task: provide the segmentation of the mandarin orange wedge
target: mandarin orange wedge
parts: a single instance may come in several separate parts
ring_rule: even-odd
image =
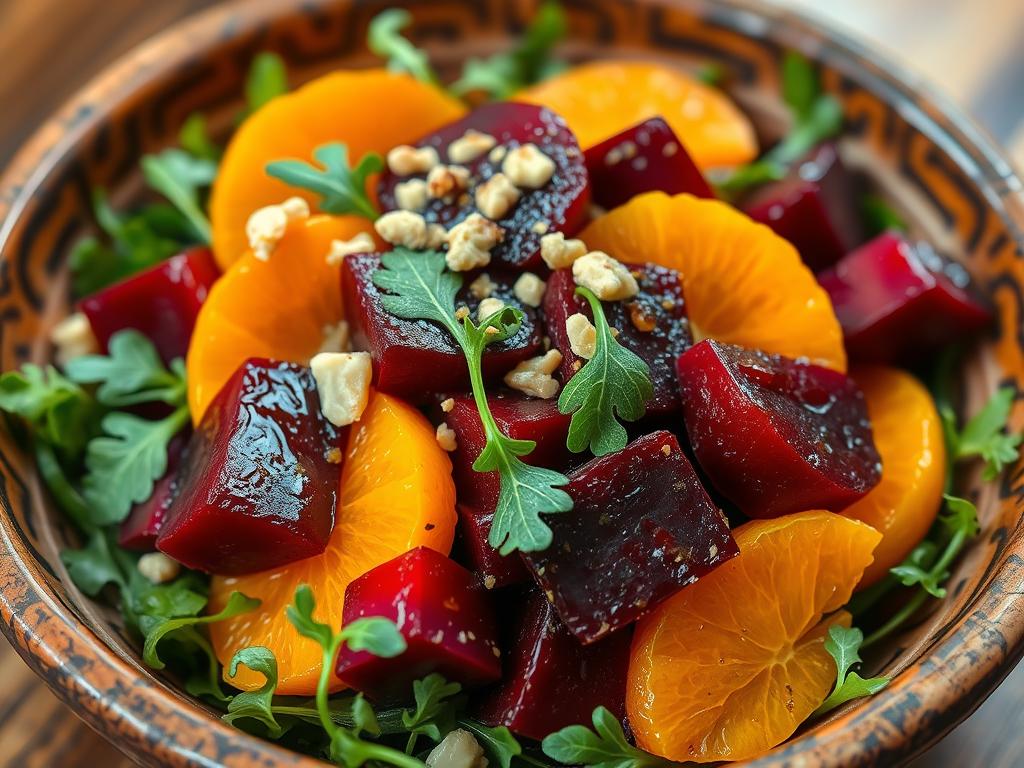
[[[248,118],[237,130],[226,149],[211,193],[210,206],[214,254],[224,270],[247,250],[245,225],[252,211],[296,195],[304,196],[315,210],[316,199],[312,193],[289,186],[267,175],[264,167],[271,161],[290,158],[311,162],[313,149],[328,142],[343,142],[348,146],[350,162],[355,163],[366,152],[384,153],[399,144],[412,142],[462,115],[466,107],[437,88],[405,75],[378,69],[336,72],[314,80],[292,93],[276,98]]]
[[[683,290],[695,342],[705,338],[810,361],[845,373],[846,363],[842,332],[829,299],[791,244],[721,201],[700,199],[687,194],[671,196],[656,192],[642,195],[593,221],[579,236],[589,248],[604,251],[625,262],[651,262],[678,270],[683,278]]]
[[[749,522],[734,531],[740,554],[654,609],[638,623],[633,642],[627,689],[627,713],[639,747],[672,760],[705,762],[754,758],[783,741],[823,702],[836,678],[836,665],[823,647],[828,627],[837,622],[849,626],[849,615],[838,610],[849,598],[881,537],[869,526],[828,512],[808,511],[774,519]]]
[[[882,476],[879,484],[865,496],[843,511],[843,515],[869,524],[881,533],[883,537],[874,554],[874,561],[865,571],[859,588],[871,585],[904,559],[929,530],[941,506],[946,470],[946,451],[940,418],[928,390],[909,373],[889,367],[867,367],[855,371],[853,377],[864,393],[878,452],[882,460]]]
[[[220,610],[234,590],[263,601],[256,611],[211,625],[211,639],[218,658],[225,667],[225,681],[244,690],[262,685],[262,676],[242,667],[235,678],[227,678],[227,667],[236,650],[252,645],[266,646],[276,654],[279,671],[278,694],[307,695],[314,694],[323,652],[316,642],[299,636],[284,615],[299,585],[308,583],[316,597],[316,619],[337,628],[341,627],[344,593],[348,584],[363,573],[416,547],[425,546],[447,554],[452,545],[456,520],[455,493],[449,457],[437,444],[433,428],[421,413],[396,398],[375,392],[362,416],[350,433],[342,471],[336,524],[326,550],[321,555],[263,572],[237,577],[212,578],[209,612]]]
[[[757,156],[758,146],[752,125],[747,117],[720,91],[708,86],[679,70],[652,62],[606,61],[584,64],[518,93],[512,99],[547,106],[562,116],[576,135],[582,148],[588,148],[636,124],[653,117],[662,117],[670,126],[696,164],[702,169],[746,163]]]

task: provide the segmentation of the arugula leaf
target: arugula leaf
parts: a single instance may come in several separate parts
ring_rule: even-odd
[[[211,242],[211,230],[210,223],[200,204],[199,191],[213,182],[217,172],[217,164],[211,160],[196,157],[181,149],[167,149],[157,154],[143,156],[141,163],[143,174],[148,184],[167,198],[181,213],[189,223],[200,241],[207,244]]]
[[[111,551],[115,545],[111,542],[109,533],[101,530],[95,530],[90,533],[87,545],[79,550],[62,550],[61,559],[75,585],[85,594],[90,597],[96,597],[108,583],[126,589],[127,583],[120,565],[114,558]]]
[[[592,716],[593,730],[582,725],[571,725],[545,737],[542,742],[543,753],[562,764],[587,766],[591,768],[658,768],[670,766],[671,762],[643,751],[629,744],[619,722],[609,710],[602,706],[595,709]]]
[[[287,70],[283,59],[275,53],[265,51],[256,55],[251,62],[245,84],[246,109],[244,115],[250,115],[275,98],[288,92]]]
[[[496,764],[503,768],[511,768],[513,759],[522,755],[523,750],[521,746],[506,726],[490,727],[471,719],[459,719],[458,726],[470,732],[484,750],[492,764]]]
[[[366,617],[352,621],[342,629],[341,635],[346,645],[353,651],[365,651],[382,658],[392,658],[400,655],[406,650],[406,641],[392,620],[380,617]]]
[[[980,412],[967,422],[962,431],[956,431],[956,418],[951,409],[943,409],[942,414],[945,423],[947,438],[950,442],[954,461],[980,457],[985,463],[983,478],[989,482],[999,476],[1005,467],[1015,462],[1019,456],[1019,447],[1024,437],[1020,434],[1008,434],[1004,432],[1015,398],[1014,390],[1007,387],[997,391]]]
[[[848,671],[853,665],[862,662],[858,652],[865,638],[860,629],[845,627],[839,624],[833,624],[830,628],[823,646],[836,662],[837,672],[837,680],[832,692],[814,712],[813,716],[822,715],[853,699],[874,695],[886,687],[890,683],[890,678],[882,676],[865,679],[856,673]]]
[[[108,343],[109,355],[88,355],[70,360],[65,367],[68,378],[79,384],[100,384],[97,393],[98,400],[105,405],[113,407],[124,407],[150,402],[161,402],[175,406],[184,405],[186,398],[184,363],[180,359],[172,362],[170,371],[165,367],[154,345],[146,336],[134,329],[125,329],[114,334]]]
[[[576,454],[589,448],[597,457],[618,451],[626,446],[628,438],[625,428],[617,421],[616,416],[628,421],[635,421],[644,415],[647,401],[653,397],[653,386],[650,376],[650,369],[644,361],[617,341],[610,328],[600,300],[587,288],[578,287],[575,293],[587,299],[592,309],[597,335],[596,349],[592,358],[573,376],[566,382],[558,401],[559,411],[564,414],[572,413],[566,446]]]
[[[412,23],[412,15],[405,9],[393,8],[381,12],[371,21],[368,29],[367,44],[372,53],[387,60],[388,69],[395,72],[406,72],[421,81],[439,86],[440,81],[430,64],[428,55],[400,33]]]
[[[901,215],[882,197],[876,194],[868,194],[861,199],[861,212],[869,233],[876,236],[888,230],[895,230],[903,232],[908,231],[908,225]]]
[[[274,739],[281,737],[285,729],[275,718],[272,702],[278,683],[278,667],[276,657],[270,649],[260,646],[252,646],[238,650],[230,662],[228,673],[231,678],[235,678],[239,666],[243,665],[264,676],[265,682],[259,689],[237,693],[228,704],[227,712],[220,718],[231,725],[241,719],[251,719],[262,723],[266,728],[268,737]]]
[[[94,428],[97,418],[95,403],[84,390],[51,366],[44,368],[31,364],[24,364],[20,371],[9,371],[0,375],[0,410],[20,417],[25,420],[35,436],[49,445],[59,449],[67,456],[77,457]]]
[[[267,174],[290,185],[321,194],[320,210],[337,215],[350,213],[360,215],[372,221],[378,217],[379,212],[366,189],[368,177],[383,170],[384,162],[378,153],[365,153],[354,168],[349,167],[348,147],[342,143],[331,143],[315,148],[313,158],[322,166],[323,170],[303,161],[295,160],[280,160],[269,163],[266,167]]]
[[[448,330],[466,357],[473,392],[487,441],[472,469],[480,472],[499,471],[500,490],[489,538],[490,545],[506,555],[514,551],[540,551],[550,545],[552,533],[539,515],[569,511],[573,500],[559,487],[569,482],[565,476],[551,470],[526,464],[518,458],[529,454],[535,447],[534,441],[514,440],[502,433],[489,408],[481,367],[485,346],[513,336],[521,328],[522,312],[511,307],[504,307],[477,325],[466,315],[460,322],[455,315],[455,297],[462,283],[461,275],[446,271],[444,254],[437,252],[414,252],[404,248],[397,248],[381,257],[382,268],[373,274],[374,285],[391,295],[382,295],[382,304],[388,312],[398,317],[436,322]]]
[[[207,603],[205,597],[199,609],[192,611],[190,606],[187,616],[177,617],[163,615],[143,627],[145,638],[143,653],[143,660],[154,669],[163,669],[165,665],[158,653],[158,646],[165,637],[187,630],[194,630],[197,626],[219,622],[255,610],[260,604],[260,600],[248,597],[240,592],[231,593],[224,608],[217,613],[203,616],[194,615]]]
[[[460,684],[446,681],[442,675],[435,673],[413,683],[413,691],[416,708],[411,711],[407,710],[402,713],[402,722],[411,735],[407,753],[412,753],[416,735],[424,735],[436,742],[440,741],[444,736],[455,728],[456,717],[454,697],[460,693],[462,688]]]
[[[205,118],[201,113],[192,113],[187,117],[178,133],[178,141],[182,149],[198,159],[214,162],[219,162],[222,153],[221,148],[210,138]]]

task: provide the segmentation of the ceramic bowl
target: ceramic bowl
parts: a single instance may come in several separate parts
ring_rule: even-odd
[[[998,326],[972,357],[963,374],[967,410],[1003,383],[1020,391],[1024,378],[1024,230],[1021,182],[989,140],[940,97],[877,55],[809,19],[744,0],[570,0],[568,58],[649,57],[689,66],[717,61],[731,74],[735,96],[770,131],[784,113],[779,102],[779,61],[784,49],[797,48],[819,64],[825,84],[843,103],[849,127],[844,150],[862,172],[876,179],[909,212],[919,233],[962,260],[999,310]],[[102,185],[122,204],[139,193],[139,155],[172,144],[181,121],[198,109],[226,134],[238,109],[247,65],[256,52],[270,48],[283,54],[295,85],[333,68],[371,66],[376,62],[363,45],[367,23],[386,3],[369,0],[254,0],[218,7],[172,28],[106,70],[34,135],[0,181],[0,370],[49,359],[48,331],[67,310],[66,255],[76,238],[91,228],[89,189]],[[124,636],[114,610],[83,597],[70,582],[58,554],[77,539],[43,494],[32,460],[5,430],[0,433],[0,611],[3,631],[23,657],[86,722],[143,765],[311,766],[319,763],[231,729],[212,712],[142,665],[137,647]],[[946,601],[888,646],[877,663],[894,681],[879,695],[848,706],[753,763],[761,767],[898,765],[928,747],[976,708],[1019,659],[1024,645],[1022,510],[1024,506],[1024,473],[1018,466],[993,485],[966,476],[959,491],[977,500],[984,529],[955,567]],[[508,0],[417,0],[405,3],[415,14],[415,39],[429,49],[442,72],[453,73],[459,60],[503,47],[523,29],[533,3]]]

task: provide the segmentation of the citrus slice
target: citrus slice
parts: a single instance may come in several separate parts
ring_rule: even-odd
[[[308,583],[316,600],[315,618],[335,628],[341,627],[344,595],[347,585],[361,574],[416,547],[425,546],[447,554],[452,545],[456,520],[454,487],[449,458],[436,442],[433,428],[421,413],[396,398],[375,392],[362,417],[350,433],[342,471],[336,524],[326,550],[320,555],[275,569],[238,577],[213,577],[211,587],[209,612],[222,609],[232,591],[238,591],[262,601],[258,610],[211,625],[211,639],[218,658],[225,667],[225,681],[247,691],[263,684],[262,675],[242,667],[234,679],[227,678],[227,667],[236,651],[255,644],[271,649],[277,658],[279,673],[278,694],[313,695],[321,665],[321,647],[314,641],[301,637],[287,620],[284,609],[292,603],[297,586]]]
[[[740,554],[654,609],[638,623],[633,641],[627,688],[627,713],[639,747],[671,760],[705,762],[754,758],[787,738],[827,696],[836,676],[836,666],[823,646],[828,627],[838,622],[848,626],[849,616],[837,610],[849,599],[881,536],[869,526],[828,512],[812,511],[747,523],[734,531]]]
[[[746,163],[757,156],[758,145],[752,124],[724,93],[702,83],[682,71],[652,62],[605,61],[581,65],[516,94],[514,100],[544,105],[561,115],[576,134],[581,147],[588,148],[636,124],[653,117],[662,117],[670,126],[696,164],[702,169]]]
[[[853,377],[864,393],[876,447],[882,460],[882,476],[879,484],[865,496],[842,511],[843,515],[869,524],[881,533],[883,537],[874,554],[874,561],[865,572],[859,588],[868,586],[884,576],[890,568],[900,563],[928,532],[941,506],[946,470],[945,444],[940,418],[929,392],[914,376],[901,370],[885,367],[867,367],[854,372]]]
[[[589,248],[604,251],[625,262],[651,262],[678,270],[682,274],[684,294],[695,342],[707,338],[795,358],[802,358],[844,372],[847,364],[841,331],[829,298],[790,243],[721,201],[694,198],[687,194],[671,196],[655,192],[641,195],[595,220],[579,236]]]
[[[250,357],[262,357],[304,364],[324,346],[343,318],[339,264],[330,265],[326,257],[334,239],[347,240],[364,231],[373,232],[370,223],[359,217],[314,216],[308,220],[292,223],[266,262],[258,259],[249,250],[218,279],[201,308],[191,340],[187,360],[187,375],[189,402],[194,422],[198,424],[209,403],[240,364]]]
[[[224,270],[247,250],[245,224],[252,211],[300,194],[312,205],[317,201],[312,193],[289,186],[267,175],[264,167],[273,160],[298,159],[310,162],[315,147],[330,142],[345,142],[352,164],[369,151],[384,153],[398,144],[409,143],[464,114],[466,107],[437,88],[404,75],[380,69],[336,72],[322,77],[285,96],[274,99],[248,118],[234,134],[225,152],[211,193],[210,210],[215,258]]]

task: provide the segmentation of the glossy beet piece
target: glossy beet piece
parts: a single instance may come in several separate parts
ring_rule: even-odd
[[[105,352],[111,336],[118,331],[130,328],[138,330],[153,342],[164,361],[185,357],[198,312],[219,273],[209,249],[201,246],[172,257],[149,269],[106,288],[80,301],[80,309],[88,318],[93,331]]]
[[[614,208],[627,202],[636,195],[659,190],[670,195],[686,193],[703,198],[715,198],[711,188],[669,125],[659,116],[634,126],[586,150],[585,159],[591,182],[592,201],[605,209]]]
[[[163,476],[155,483],[153,492],[149,498],[133,506],[128,516],[121,524],[119,531],[119,544],[128,550],[148,552],[155,549],[156,542],[168,510],[176,497],[180,484],[179,469],[188,439],[183,435],[178,435],[169,443],[167,470]]]
[[[529,576],[519,556],[514,553],[507,556],[500,555],[487,541],[499,492],[498,472],[481,473],[472,469],[472,464],[481,453],[486,442],[478,410],[471,395],[454,397],[452,411],[438,414],[456,434],[458,449],[451,455],[459,505],[460,522],[466,554],[486,586],[499,587],[527,580]],[[537,445],[533,451],[522,459],[529,464],[564,470],[570,461],[566,443],[570,416],[559,413],[556,401],[527,398],[519,395],[491,395],[488,400],[493,415],[501,430],[513,439],[534,440]]]
[[[343,682],[377,700],[406,699],[414,681],[434,672],[468,687],[496,681],[501,677],[500,652],[494,615],[488,596],[471,573],[444,555],[421,546],[365,573],[347,587],[344,600],[343,625],[363,617],[380,616],[393,620],[408,643],[406,651],[398,657],[388,659],[345,647],[339,654],[336,671]]]
[[[678,361],[684,416],[691,447],[702,469],[718,490],[749,517],[768,518],[811,509],[841,510],[867,493],[880,479],[881,466],[862,394],[851,379],[833,370],[706,339],[686,352]]]
[[[421,403],[436,393],[469,389],[469,377],[464,355],[447,330],[440,326],[426,321],[412,321],[393,316],[382,307],[380,290],[372,283],[372,275],[380,266],[379,255],[368,254],[346,257],[342,272],[344,303],[354,342],[357,348],[368,350],[373,357],[374,385],[381,391]],[[483,373],[488,380],[498,380],[520,362],[542,353],[542,335],[536,311],[519,304],[512,291],[515,276],[503,276],[491,271],[490,276],[497,285],[492,295],[524,310],[525,318],[519,333],[503,342],[489,345],[483,355]],[[468,306],[475,320],[479,302],[464,286],[457,299],[457,305]]]
[[[566,490],[575,502],[571,512],[545,518],[553,532],[553,544],[544,551],[524,553],[522,557],[570,632],[582,643],[591,643],[633,622],[647,610],[737,554],[727,521],[706,493],[674,435],[664,430],[634,440],[624,450],[595,459],[571,473]]]
[[[586,217],[590,196],[588,177],[582,152],[574,135],[561,118],[548,109],[534,105],[504,102],[483,105],[466,116],[417,142],[417,146],[436,147],[442,164],[451,164],[447,151],[449,145],[471,129],[496,138],[498,146],[509,149],[533,142],[556,166],[552,179],[542,188],[535,190],[523,189],[521,198],[507,216],[497,222],[505,231],[505,239],[491,251],[493,263],[528,269],[540,268],[540,237],[545,232],[561,231],[571,235],[581,228]],[[452,203],[439,199],[431,201],[423,212],[428,221],[441,223],[448,229],[476,210],[473,200],[475,187],[501,170],[501,161],[493,162],[486,152],[473,161],[463,164],[471,173],[466,199]],[[396,210],[395,186],[415,176],[396,176],[386,170],[379,182],[379,200],[384,211]],[[542,232],[534,228],[539,222],[545,225]]]
[[[958,263],[943,259],[924,243],[912,244],[898,233],[884,233],[842,259],[834,268],[819,275],[820,284],[829,294],[844,333],[846,346],[852,359],[862,362],[895,362],[919,359],[931,351],[981,331],[991,323],[991,313],[974,292],[969,275]]]
[[[244,363],[216,396],[192,436],[181,475],[181,489],[167,513],[156,547],[188,567],[218,574],[233,575],[264,570],[322,553],[333,528],[340,464],[329,461],[338,454],[338,434],[321,413],[315,382],[309,370],[303,366],[253,358]]]
[[[677,411],[680,405],[675,361],[692,343],[680,276],[675,270],[653,264],[629,265],[637,277],[641,292],[632,300],[620,302],[603,302],[604,310],[610,326],[619,330],[618,342],[636,354],[650,366],[655,397],[647,403],[647,414],[654,416]],[[560,373],[563,381],[567,381],[586,361],[572,352],[566,331],[566,318],[578,312],[592,319],[593,315],[588,302],[575,294],[576,285],[570,269],[562,269],[551,275],[545,295],[544,308],[548,335],[552,344],[564,355]]]
[[[765,224],[794,245],[805,263],[815,272],[833,265],[849,251],[861,244],[865,237],[856,186],[843,164],[835,144],[825,143],[812,150],[803,160],[794,166],[783,180],[766,186],[754,194],[743,208],[750,217]]]
[[[584,647],[564,627],[550,603],[535,590],[530,595],[504,654],[505,673],[500,684],[486,693],[474,708],[474,717],[491,726],[506,726],[518,735],[539,740],[550,733],[570,725],[590,722],[592,711],[599,706],[606,706],[620,721],[625,715],[625,691],[630,649],[631,631],[619,632],[596,644]]]

